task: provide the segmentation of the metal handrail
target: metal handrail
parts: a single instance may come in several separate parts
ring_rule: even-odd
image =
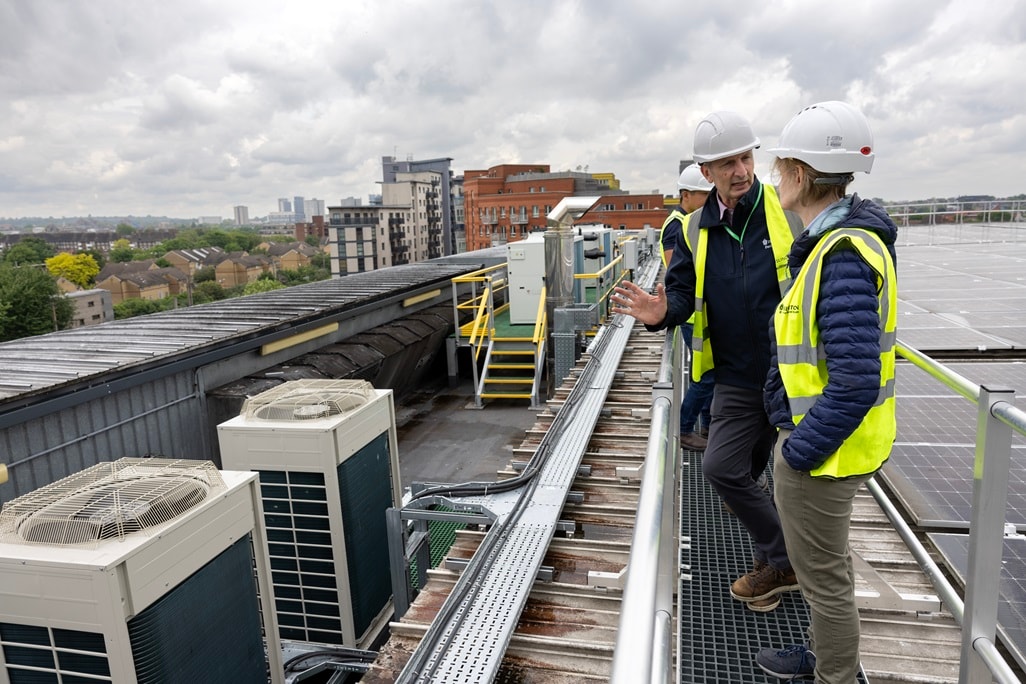
[[[600,316],[600,322],[605,322],[607,309],[603,304],[608,300],[616,286],[629,277],[629,271],[623,267],[626,258],[622,253],[597,272],[577,274],[573,275],[575,280],[595,280],[596,282],[610,271],[614,271],[614,277],[609,280],[605,288],[600,291],[596,286],[596,304],[599,308]],[[582,304],[586,302],[577,302]],[[633,237],[629,239],[637,239]]]
[[[1012,429],[1026,436],[1026,413],[1004,399],[1014,399],[1014,391],[982,388],[913,348],[897,342],[897,353],[965,398],[981,406],[977,430],[969,562],[965,603],[874,478],[866,485],[962,630],[959,684],[996,681],[1000,684],[1018,684],[1019,678],[997,648],[995,642],[1004,519]],[[672,506],[667,510],[667,496],[672,502],[676,447],[673,417],[679,415],[679,391],[674,395],[672,379],[680,377],[680,351],[668,333],[653,398],[650,434],[623,596],[610,682],[672,682],[669,668],[674,660],[666,623],[672,613],[672,586],[668,590],[660,575],[675,569],[673,558],[663,554],[677,547]]]
[[[657,382],[654,386],[649,438],[639,496],[635,525],[622,600],[610,681],[614,684],[633,684],[638,682],[667,683],[673,681],[672,671],[673,659],[672,636],[673,597],[676,578],[677,532],[674,505],[678,446],[677,441],[681,387],[674,380],[681,377],[681,338],[675,327],[665,339]]]
[[[540,397],[541,384],[546,356],[547,322],[547,312],[546,308],[547,296],[547,287],[543,285],[540,295],[535,327],[532,339],[534,347],[534,367],[531,394],[532,408],[540,408],[541,404]]]
[[[1026,414],[1002,398],[1014,398],[1014,391],[983,388],[915,349],[899,342],[895,345],[898,354],[980,408],[978,415],[970,539],[969,565],[966,578],[966,602],[962,601],[954,588],[931,558],[928,552],[877,483],[871,480],[868,484],[869,489],[963,631],[959,683],[996,681],[1002,684],[1016,684],[1019,679],[997,649],[995,643],[1002,547],[1012,429],[1026,436]]]
[[[547,287],[543,286],[540,292],[538,307],[536,315],[536,321],[533,333],[532,341],[534,345],[537,345],[545,339],[547,332],[546,301],[547,301]]]
[[[476,313],[474,319],[474,325],[472,326],[468,341],[469,345],[473,347],[477,341],[478,335],[480,330],[482,338],[486,335],[490,326],[488,325],[490,316],[488,304],[490,300],[490,287],[486,287],[484,292],[476,309]]]

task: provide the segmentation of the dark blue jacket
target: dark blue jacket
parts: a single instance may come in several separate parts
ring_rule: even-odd
[[[778,371],[772,318],[769,325],[771,348],[771,368],[765,386],[764,403],[773,426],[795,430],[783,445],[783,455],[792,468],[802,471],[814,470],[850,436],[873,405],[878,395],[881,369],[880,359],[878,298],[875,275],[870,267],[852,248],[838,248],[825,257],[816,314],[831,383],[796,428],[793,423],[789,403]],[[859,199],[856,194],[849,214],[822,234],[811,237],[806,229],[796,240],[789,255],[789,266],[793,276],[797,274],[818,241],[833,228],[860,228],[873,231],[881,238],[893,258],[897,228],[883,208],[871,201]]]
[[[753,207],[760,196],[760,182],[756,179],[752,187],[734,208],[731,230],[744,238],[741,243],[729,234],[721,220],[716,192],[711,192],[702,210],[700,225],[709,228],[704,290],[708,332],[712,347],[717,383],[758,390],[763,387],[769,367],[769,343],[767,323],[781,299],[762,199]],[[665,277],[668,311],[663,323],[648,329],[657,330],[684,324],[694,311],[695,269],[692,254],[681,236]]]

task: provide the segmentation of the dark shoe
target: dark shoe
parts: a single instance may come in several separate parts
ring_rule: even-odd
[[[782,572],[766,563],[756,562],[755,568],[735,581],[731,587],[731,594],[733,598],[745,602],[762,601],[785,591],[799,590],[799,586],[793,570]]]
[[[768,648],[760,650],[755,659],[758,666],[769,675],[782,679],[813,679],[816,661],[815,655],[803,645],[793,645],[781,650]]]
[[[707,438],[709,434],[709,430],[708,427],[702,427],[699,432],[699,433],[702,437]]]
[[[696,452],[703,452],[707,446],[708,440],[696,433],[688,433],[680,436],[680,442],[683,449]]]

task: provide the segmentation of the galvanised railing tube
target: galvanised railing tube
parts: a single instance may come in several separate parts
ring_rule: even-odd
[[[875,480],[871,479],[867,483],[867,488],[885,513],[921,568],[930,580],[940,599],[951,613],[956,622],[961,626],[964,618],[964,604],[956,591],[892,503]],[[1021,684],[1017,676],[991,641],[981,638],[973,644],[977,654],[983,659],[998,684]]]
[[[672,627],[673,593],[677,570],[676,555],[677,551],[674,509],[674,494],[676,483],[677,443],[681,386],[673,381],[680,378],[680,337],[675,331],[666,338],[657,382],[653,387],[653,401],[650,416],[650,431],[622,602],[610,681],[614,684],[634,684],[639,681],[666,684],[673,681]]]
[[[899,340],[896,344],[896,350],[898,354],[909,361],[965,398],[978,403],[979,399],[979,386],[944,366],[917,350],[902,344]]]
[[[1021,681],[993,642],[981,637],[973,643],[976,653],[989,671],[981,681],[989,684],[992,680],[1002,684],[1021,684]]]
[[[968,569],[966,576],[965,603],[959,684],[988,683],[991,679],[988,664],[976,653],[975,646],[981,639],[994,643],[995,637],[999,597],[999,583],[1003,549],[1003,542],[1012,438],[1012,430],[992,415],[993,406],[999,402],[1014,403],[1015,393],[1013,389],[981,387],[978,408],[977,434],[973,474],[973,493],[969,536]]]
[[[1003,684],[1013,684],[1020,681],[995,646],[995,639],[1008,479],[1011,453],[1012,429],[1026,436],[1026,413],[1013,406],[1014,391],[980,387],[920,352],[899,342],[896,347],[899,354],[947,386],[978,405],[972,515],[970,526],[969,566],[966,578],[966,603],[962,601],[879,486],[872,479],[868,484],[870,490],[962,629],[963,636],[959,682],[965,684],[995,680]]]
[[[874,478],[866,483],[867,488],[883,511],[915,560],[931,582],[941,601],[951,612],[957,623],[961,624],[964,610],[963,601],[946,577],[894,505]]]
[[[1026,412],[1006,402],[996,402],[992,408],[991,412],[994,417],[1007,425],[1021,434],[1026,435]]]
[[[650,675],[649,684],[669,684],[675,681],[674,673],[672,669],[673,663],[673,632],[671,615],[664,611],[658,611],[654,617],[652,659],[652,668]]]

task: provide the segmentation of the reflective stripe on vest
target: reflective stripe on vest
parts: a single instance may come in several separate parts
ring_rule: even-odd
[[[679,221],[681,226],[682,231],[685,224],[686,216],[679,207],[672,210],[668,216],[664,221],[660,230],[659,243],[661,248],[660,253],[664,267],[669,267],[665,255],[665,248],[662,248],[665,230],[670,223],[675,220]]]
[[[701,212],[696,210],[689,218],[685,233],[685,241],[692,254],[696,272],[694,328],[692,343],[692,377],[697,383],[703,374],[714,367],[711,344],[708,338],[708,331],[704,309],[704,282],[708,235],[708,229],[699,227]],[[794,239],[794,234],[773,186],[763,184],[762,189],[764,211],[774,259],[779,288],[782,296],[789,289],[791,278],[787,263],[788,254]],[[758,210],[757,203],[752,212]]]
[[[854,249],[876,274],[879,302],[881,362],[880,390],[876,401],[858,427],[811,475],[841,478],[875,472],[888,458],[896,435],[896,417],[894,373],[897,312],[897,291],[894,264],[884,244],[874,232],[855,228],[831,231],[816,245],[773,315],[779,372],[789,401],[793,422],[798,425],[821,395],[828,381],[825,352],[822,346],[816,314],[824,257],[842,243]]]

